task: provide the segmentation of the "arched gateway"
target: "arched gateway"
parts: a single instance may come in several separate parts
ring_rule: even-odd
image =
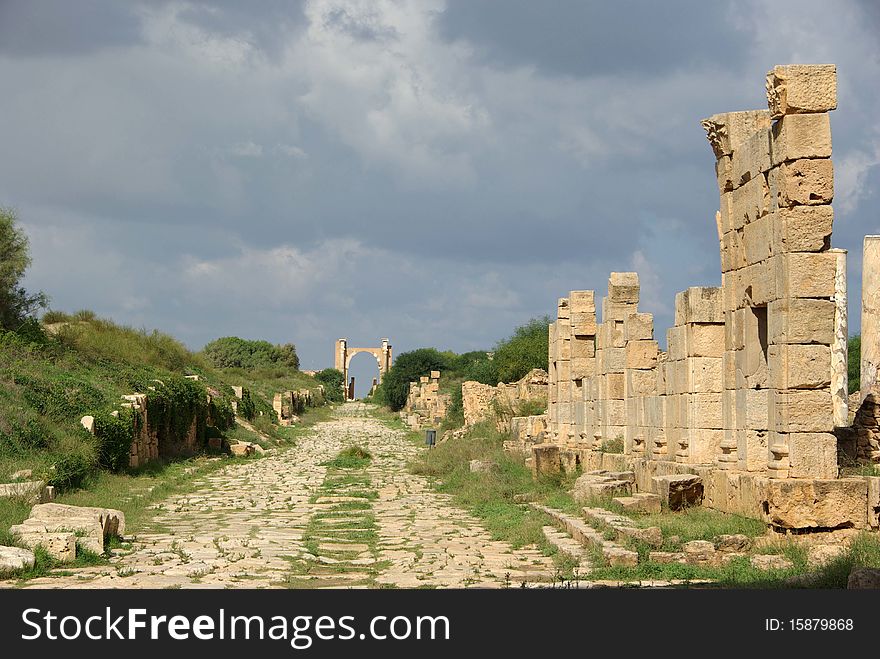
[[[392,348],[387,338],[382,338],[380,348],[349,348],[347,339],[341,338],[336,341],[335,362],[335,368],[343,373],[345,394],[346,399],[351,400],[354,396],[353,388],[349,386],[348,377],[349,367],[352,359],[357,353],[365,352],[374,356],[378,362],[380,382],[392,365]]]

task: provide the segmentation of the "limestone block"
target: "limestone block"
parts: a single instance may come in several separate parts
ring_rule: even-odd
[[[625,347],[624,330],[624,323],[621,321],[608,321],[602,323],[599,332],[600,345],[604,348],[616,347],[621,348]]]
[[[694,393],[719,393],[723,390],[722,383],[722,359],[711,357],[695,357],[686,359],[686,371],[688,376],[687,391]]]
[[[557,308],[557,319],[570,319],[569,299],[564,297],[558,299]]]
[[[797,432],[788,434],[787,441],[789,452],[789,476],[793,478],[809,478],[832,479],[838,477],[837,452],[837,439],[832,433],[803,433]]]
[[[683,325],[674,327],[667,329],[667,337],[668,357],[670,361],[676,361],[684,359],[687,355],[687,327]]]
[[[19,481],[19,482],[0,484],[0,499],[7,498],[19,499],[31,503],[39,503],[43,497],[44,490],[46,486],[45,481]]]
[[[798,344],[769,345],[768,355],[769,369],[769,386],[778,390],[791,389],[817,389],[830,387],[831,381],[831,347],[817,344],[804,345]]]
[[[867,523],[869,528],[876,529],[880,526],[880,477],[866,477],[867,485]]]
[[[721,393],[697,393],[684,395],[687,402],[687,419],[684,427],[695,429],[723,429],[723,410]]]
[[[606,389],[604,397],[607,399],[623,399],[625,396],[625,378],[624,373],[609,373],[606,377]]]
[[[833,200],[833,167],[831,159],[801,159],[781,164],[769,171],[767,178],[771,210],[800,205],[813,205],[830,204]]]
[[[719,198],[719,209],[716,221],[722,235],[730,231],[734,230],[733,213],[733,192],[723,192]]]
[[[717,287],[690,287],[686,290],[676,294],[675,303],[675,325],[683,325],[689,323],[724,323],[721,295],[721,289]]]
[[[686,325],[687,357],[722,357],[724,350],[724,342],[725,328],[723,324],[691,323]]]
[[[533,474],[537,476],[544,475],[554,475],[560,473],[561,469],[560,458],[560,447],[555,444],[537,444],[532,447],[532,468]]]
[[[773,226],[771,222],[774,216],[772,215],[766,215],[746,225],[743,229],[742,241],[745,260],[747,265],[757,264],[771,256],[771,247],[773,236]]]
[[[653,315],[649,313],[632,313],[627,315],[623,326],[624,342],[639,340],[651,340],[653,337]]]
[[[736,416],[742,428],[765,431],[769,429],[769,404],[772,391],[765,389],[737,389],[736,394]]]
[[[718,536],[714,540],[714,544],[717,551],[724,552],[747,552],[751,550],[753,545],[753,541],[750,537],[743,534],[723,534]]]
[[[435,380],[440,378],[440,371],[431,371],[430,374],[430,378]]]
[[[637,304],[639,300],[639,281],[638,274],[634,272],[611,272],[608,282],[608,300],[612,302],[623,303]]]
[[[619,505],[626,511],[638,512],[650,514],[656,514],[661,512],[661,501],[658,495],[651,493],[635,493],[631,496],[614,498],[613,501]]]
[[[775,273],[778,298],[831,298],[835,295],[836,254],[832,252],[820,253],[790,253],[773,256],[769,261]],[[831,324],[833,332],[833,311]]]
[[[90,434],[94,435],[96,431],[95,430],[95,418],[90,415],[86,415],[81,418],[80,423]]]
[[[592,290],[580,290],[578,291],[571,291],[568,298],[570,310],[572,315],[579,313],[591,313],[595,314],[596,309],[594,291]]]
[[[573,312],[571,320],[571,332],[573,336],[594,336],[597,332],[597,321],[595,312],[584,313],[578,312]]]
[[[771,409],[770,427],[779,432],[831,432],[834,426],[832,396],[829,388],[817,390],[806,389],[781,391],[775,390],[769,390],[773,398],[773,405]]]
[[[830,479],[770,479],[767,485],[765,507],[767,519],[770,524],[785,529],[831,529],[839,527],[849,527],[859,529],[866,527],[865,508],[867,497],[867,482],[862,478]]]
[[[606,373],[623,373],[626,366],[626,348],[608,348],[603,351],[604,355],[604,369]]]
[[[716,159],[716,175],[720,193],[730,191],[734,188],[732,159],[730,155],[723,155]]]
[[[741,228],[740,230],[730,230],[723,234],[721,240],[721,264],[723,272],[727,272],[747,266],[743,241],[743,232]]]
[[[649,369],[655,367],[657,363],[657,357],[659,352],[658,343],[652,340],[635,340],[627,342],[625,350],[625,364],[627,369]]]
[[[595,357],[595,342],[592,337],[587,339],[576,337],[571,340],[570,349],[571,359],[583,359]]]
[[[744,184],[770,169],[771,164],[770,147],[770,129],[761,129],[751,134],[732,154],[731,173],[734,188]]]
[[[0,574],[4,575],[11,572],[32,568],[35,563],[35,558],[33,553],[29,550],[17,547],[4,546],[0,546]]]
[[[703,483],[701,477],[691,474],[672,474],[652,477],[652,487],[670,510],[680,510],[686,507],[701,505],[703,498]]]
[[[625,426],[627,421],[626,417],[625,400],[608,400],[606,403],[606,421],[610,429],[613,426]],[[616,437],[618,431],[608,431],[612,438]]]
[[[737,441],[738,469],[742,471],[763,471],[767,468],[768,456],[768,430],[741,429],[736,432]]]
[[[836,66],[832,64],[824,65],[795,65],[775,66],[767,75],[766,86],[769,110],[773,119],[779,119],[785,115],[826,112],[837,108],[837,89]]]
[[[747,267],[750,276],[747,289],[743,291],[743,300],[746,306],[752,307],[757,306],[766,306],[769,302],[779,298],[775,271],[772,267],[772,263],[769,259]]]
[[[825,112],[815,114],[797,114],[785,116],[776,121],[771,130],[770,152],[771,160],[771,165],[775,167],[783,162],[806,158],[829,158],[832,153],[831,131],[829,115]]]
[[[766,214],[771,210],[771,191],[767,179],[764,175],[759,175],[737,188],[731,193],[730,206],[730,228],[736,230]],[[794,171],[786,173],[794,176]],[[784,181],[789,182],[791,178],[785,178]],[[777,171],[778,167],[770,172]],[[793,180],[790,185],[795,185]],[[796,161],[800,162],[811,162],[809,161]]]
[[[605,297],[602,301],[602,322],[613,321],[623,322],[627,314],[637,311],[637,304],[626,302],[617,302]]]
[[[649,370],[643,370],[629,369],[626,373],[626,383],[628,396],[643,397],[655,394],[657,390],[657,381],[655,373]]]
[[[831,300],[788,298],[784,298],[768,304],[768,339],[771,344],[784,344],[813,343],[830,345],[833,340],[833,322],[835,306]]]
[[[570,363],[570,373],[571,379],[575,381],[594,376],[596,366],[594,358],[573,358]]]
[[[813,252],[826,251],[830,245],[833,222],[833,208],[829,205],[807,206],[802,205],[789,208],[781,208],[770,216],[773,218],[773,234],[772,253],[777,254],[787,252]]]
[[[68,532],[51,532],[43,533],[40,532],[36,533],[23,533],[16,536],[19,541],[30,549],[34,549],[38,546],[42,546],[47,553],[53,558],[61,562],[73,562],[76,557],[76,537],[74,533]]]
[[[719,429],[693,428],[688,430],[689,443],[688,447],[689,453],[689,462],[692,464],[709,464],[713,463],[720,452],[720,446],[724,438],[724,431]]]
[[[96,518],[101,525],[105,537],[117,536],[122,537],[125,532],[125,516],[122,511],[108,508],[75,506],[63,504],[49,503],[34,506],[31,511],[31,518],[43,520],[88,516]]]
[[[722,385],[724,390],[732,390],[736,389],[736,351],[730,350],[725,352],[722,358]]]
[[[707,133],[707,137],[717,158],[724,156],[729,156],[757,131],[761,129],[769,129],[771,124],[769,110],[752,110],[717,114],[701,121],[701,124]]]

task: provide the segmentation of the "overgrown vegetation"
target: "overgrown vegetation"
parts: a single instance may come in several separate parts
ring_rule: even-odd
[[[238,368],[249,369],[271,367],[282,367],[299,370],[299,361],[294,344],[274,345],[266,341],[260,340],[248,340],[237,337],[221,337],[207,344],[202,350],[202,354],[210,365],[216,368]]]
[[[860,363],[861,341],[860,335],[856,335],[849,338],[848,343],[848,362],[847,366],[848,374],[848,393],[852,394],[860,389]]]
[[[21,281],[31,262],[27,237],[21,228],[17,226],[17,217],[14,209],[0,207],[0,328],[8,330],[18,330],[29,323],[33,326],[33,316],[37,310],[46,306],[48,299],[44,293],[28,293],[21,285]]]
[[[344,449],[337,454],[333,459],[321,464],[325,466],[336,469],[362,469],[369,465],[372,459],[372,455],[364,448],[358,445],[354,445]]]
[[[327,400],[333,402],[342,402],[344,399],[344,393],[343,389],[344,383],[344,374],[336,368],[328,368],[320,371],[315,374],[315,379],[324,384],[324,395]]]

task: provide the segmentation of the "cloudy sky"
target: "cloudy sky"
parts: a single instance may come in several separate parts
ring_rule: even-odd
[[[344,335],[355,345],[374,346],[387,335],[398,352],[426,345],[464,351],[489,347],[529,318],[553,312],[556,298],[575,288],[605,289],[609,270],[638,270],[642,279],[644,310],[654,312],[659,335],[670,324],[674,292],[689,286],[721,283],[714,215],[718,202],[712,154],[698,120],[716,112],[766,107],[763,76],[774,64],[832,62],[839,67],[839,109],[832,114],[836,184],[834,245],[850,250],[851,319],[857,328],[862,235],[880,232],[880,38],[880,8],[872,0],[824,2],[612,2],[507,0],[122,2],[114,0],[0,0],[0,205],[15,207],[31,239],[34,262],[26,284],[46,291],[59,310],[90,309],[123,323],[168,331],[193,348],[228,334],[297,344],[305,369],[332,365],[333,341]]]

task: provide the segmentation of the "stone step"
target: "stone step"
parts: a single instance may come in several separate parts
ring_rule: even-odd
[[[638,564],[638,553],[627,549],[610,540],[606,540],[601,533],[582,520],[558,510],[535,503],[530,504],[535,509],[545,513],[559,526],[569,533],[573,538],[586,547],[594,547],[601,551],[606,564],[613,566],[634,566]]]
[[[600,508],[583,507],[582,511],[586,520],[597,525],[604,525],[611,528],[616,534],[618,538],[629,538],[643,542],[656,549],[662,545],[663,538],[661,529],[657,527],[640,528],[631,519]]]
[[[566,555],[578,563],[578,569],[589,569],[591,565],[588,549],[568,535],[560,531],[555,526],[543,526],[542,530],[546,540],[552,545],[561,553]]]
[[[656,494],[660,496],[661,502],[665,502],[670,510],[680,510],[687,507],[702,505],[704,487],[703,489],[702,477],[692,474],[672,474],[652,477],[652,484]]]
[[[659,514],[662,508],[660,496],[652,493],[635,493],[631,496],[625,497],[616,497],[612,499],[614,503],[621,506],[625,511],[652,514]]]

